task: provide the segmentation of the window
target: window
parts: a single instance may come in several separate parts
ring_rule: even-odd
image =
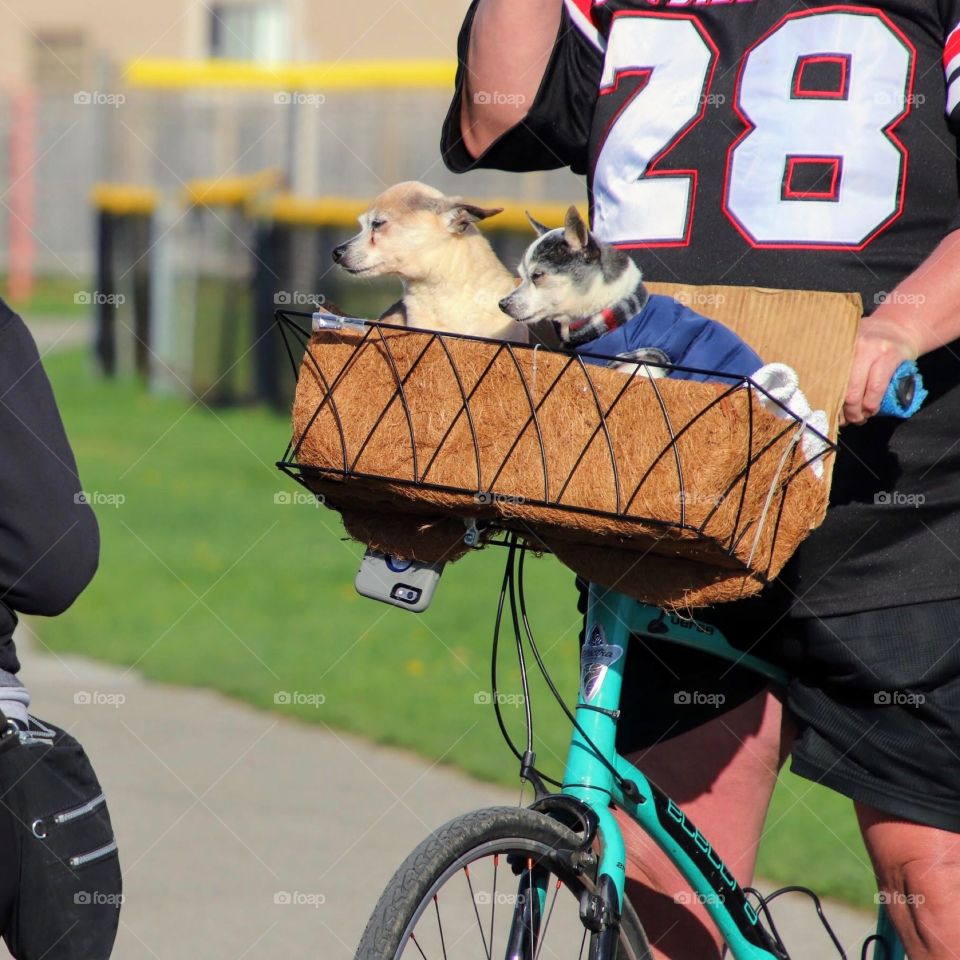
[[[290,28],[288,11],[284,5],[279,3],[223,3],[213,5],[210,9],[210,55],[215,58],[269,62],[274,62],[289,59],[290,51]]]

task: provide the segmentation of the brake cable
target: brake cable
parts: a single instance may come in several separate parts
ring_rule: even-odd
[[[517,533],[511,533],[508,540],[509,547],[501,589],[495,626],[492,662],[492,680],[494,705],[501,732],[510,749],[521,762],[521,776],[536,783],[536,778],[562,789],[562,783],[546,775],[535,766],[535,754],[533,750],[533,722],[528,690],[528,681],[520,625],[522,619],[525,636],[538,667],[550,691],[565,716],[599,761],[605,766],[624,795],[631,799],[640,799],[636,784],[622,776],[596,745],[579,723],[552,679],[536,643],[526,610],[524,583],[524,562],[528,548]],[[509,734],[502,717],[496,686],[496,663],[503,608],[508,591],[526,706],[527,752],[521,755]],[[515,570],[518,550],[520,555],[519,568]]]

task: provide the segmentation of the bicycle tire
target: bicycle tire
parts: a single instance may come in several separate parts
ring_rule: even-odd
[[[409,945],[413,927],[433,902],[440,884],[453,877],[466,864],[472,864],[471,854],[480,850],[479,856],[488,856],[499,851],[509,854],[523,848],[529,851],[579,847],[579,836],[556,820],[532,810],[512,807],[493,807],[479,810],[457,817],[432,833],[408,856],[387,885],[367,925],[354,960],[398,960]],[[650,948],[641,924],[630,904],[626,903],[622,912],[617,960],[651,960]],[[593,890],[593,875],[577,875],[553,863],[550,868],[552,874],[567,887],[578,898],[583,889]],[[422,952],[411,951],[414,956],[421,956]],[[478,927],[483,930],[478,913]]]

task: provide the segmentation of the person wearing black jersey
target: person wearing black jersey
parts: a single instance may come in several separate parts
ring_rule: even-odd
[[[776,772],[789,752],[794,771],[852,797],[880,887],[911,960],[952,958],[960,937],[960,735],[960,342],[960,199],[956,138],[960,125],[960,0],[887,0],[863,5],[811,0],[798,7],[765,0],[473,0],[460,35],[457,90],[442,132],[442,156],[455,172],[484,166],[516,171],[568,167],[587,178],[592,228],[604,239],[634,252],[648,279],[860,292],[865,307],[847,394],[828,517],[764,596],[709,611],[733,642],[784,662],[793,676],[785,692],[772,692],[753,676],[676,648],[631,646],[618,744],[688,810],[743,883],[750,881]],[[673,958],[719,955],[701,906],[677,906],[677,872],[630,830],[630,892],[660,954]],[[909,422],[872,419],[891,374],[902,360],[917,358],[930,394],[925,407]],[[723,694],[723,708],[674,705],[677,689]]]

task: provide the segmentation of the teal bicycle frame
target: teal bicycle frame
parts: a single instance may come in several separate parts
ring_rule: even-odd
[[[716,628],[685,620],[596,585],[591,585],[581,668],[581,683],[574,731],[564,775],[562,793],[580,801],[596,815],[601,856],[597,873],[598,886],[612,887],[618,899],[614,906],[618,915],[624,900],[626,851],[623,836],[610,808],[611,802],[632,817],[673,861],[713,920],[736,960],[780,960],[773,942],[738,883],[707,840],[669,797],[649,782],[639,770],[616,752],[615,740],[624,664],[631,635],[640,635],[684,645],[729,659],[777,682],[785,682],[785,675],[773,665],[734,648]],[[904,960],[904,951],[882,906],[876,932],[884,947],[883,960]],[[635,786],[628,796],[601,756],[615,769],[619,778]]]

